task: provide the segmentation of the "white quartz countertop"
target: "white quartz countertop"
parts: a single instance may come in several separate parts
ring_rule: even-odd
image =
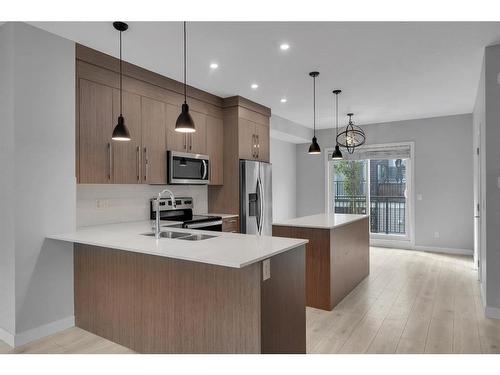
[[[213,238],[197,241],[162,238],[157,240],[153,237],[141,235],[145,233],[151,233],[151,221],[146,221],[122,223],[83,227],[78,228],[75,232],[51,235],[46,238],[51,239],[147,254],[177,259],[230,267],[241,268],[302,245],[306,244],[309,240],[264,236],[260,237],[253,235],[220,232],[200,231],[190,229],[170,228],[162,228],[166,230],[180,232],[195,232],[218,236]]]
[[[320,229],[331,229],[346,225],[352,222],[360,220],[368,217],[367,215],[347,214],[318,214],[314,215],[307,216],[275,222],[274,221],[273,225],[280,226],[285,226],[302,227]]]

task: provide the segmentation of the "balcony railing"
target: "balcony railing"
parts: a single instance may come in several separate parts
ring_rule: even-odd
[[[370,187],[370,221],[371,233],[400,234],[406,234],[406,211],[405,182],[399,183],[372,183]],[[349,195],[349,189],[344,185],[344,181],[335,181],[335,213],[363,214],[367,214],[366,183],[367,182],[363,181],[354,189],[355,195]]]

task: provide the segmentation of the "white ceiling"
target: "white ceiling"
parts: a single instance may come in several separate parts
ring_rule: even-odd
[[[339,88],[344,91],[340,99],[341,115],[353,111],[358,124],[402,120],[472,112],[481,67],[483,47],[500,42],[500,23],[449,23],[328,22],[188,22],[188,84],[221,96],[241,95],[272,108],[273,113],[312,128],[312,80],[307,73],[315,69],[321,73],[317,80],[317,128],[331,127],[332,123],[332,89]],[[182,22],[132,22],[123,37],[125,60],[178,80],[182,80]],[[118,35],[110,23],[92,22],[31,22],[36,26],[114,56],[118,55]],[[278,48],[283,41],[292,46],[285,53]],[[209,64],[215,61],[220,67],[215,71],[210,71]],[[259,84],[258,90],[252,90],[249,85],[254,82]],[[280,103],[281,97],[287,97],[287,104]]]

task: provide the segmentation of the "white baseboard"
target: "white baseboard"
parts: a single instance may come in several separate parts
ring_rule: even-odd
[[[0,340],[4,342],[9,345],[9,346],[14,347],[15,339],[14,335],[7,331],[1,328],[0,329]]]
[[[39,339],[56,333],[63,330],[73,327],[75,324],[75,320],[74,315],[63,319],[40,326],[20,333],[15,335],[14,344],[13,346],[17,347]]]
[[[414,249],[419,251],[423,251],[441,253],[449,254],[462,255],[473,256],[473,250],[471,249],[466,249],[450,248],[442,247],[420,246],[414,246]]]
[[[414,245],[409,241],[386,240],[376,239],[370,239],[370,246],[381,247],[395,248],[407,250],[414,250],[419,251],[439,253],[461,255],[473,256],[473,250],[469,249],[460,249],[454,248],[440,247],[426,246]]]
[[[485,311],[485,313],[486,317],[494,319],[500,319],[500,308],[493,307],[489,306],[486,306]]]

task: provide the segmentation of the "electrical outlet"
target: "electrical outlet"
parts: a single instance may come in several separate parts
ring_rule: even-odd
[[[434,238],[440,238],[440,233],[437,231],[435,231],[434,234]]]
[[[262,264],[263,270],[263,281],[270,279],[271,275],[270,264],[270,259],[265,259]]]
[[[417,194],[417,196],[416,196],[418,201],[422,201],[423,199],[423,198],[422,194]]]
[[[96,209],[103,209],[108,207],[109,205],[109,201],[106,199],[97,199],[96,202]]]

